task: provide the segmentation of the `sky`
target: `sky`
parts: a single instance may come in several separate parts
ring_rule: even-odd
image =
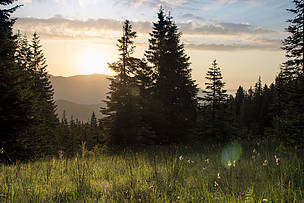
[[[96,73],[113,74],[107,67],[107,63],[116,61],[119,54],[116,47],[117,39],[121,37],[123,20],[127,19],[131,21],[135,31],[137,32],[135,56],[142,58],[148,47],[149,34],[152,30],[152,22],[157,21],[157,13],[161,5],[172,16],[182,34],[181,40],[185,46],[185,50],[190,58],[193,78],[200,87],[204,88],[206,72],[211,65],[212,61],[216,59],[222,71],[224,81],[228,90],[236,90],[240,84],[246,88],[253,86],[260,75],[263,83],[271,84],[279,70],[280,64],[285,61],[284,52],[280,49],[282,40],[289,35],[285,30],[288,25],[286,20],[293,17],[286,9],[293,8],[292,0],[20,0],[16,3],[24,5],[13,14],[18,18],[14,26],[15,31],[19,30],[30,38],[33,32],[37,32],[41,39],[41,43],[47,60],[49,74],[67,76]]]

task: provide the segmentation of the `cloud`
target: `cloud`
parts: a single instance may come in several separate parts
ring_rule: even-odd
[[[180,5],[186,4],[189,1],[187,0],[115,0],[115,3],[118,4],[122,4],[129,7],[133,7],[144,6],[154,8],[158,8],[161,6],[162,6],[167,9],[172,9],[177,7]]]
[[[194,15],[190,13],[187,13],[183,15],[182,14],[181,18],[186,19],[193,19],[200,20],[204,20],[204,18],[200,16]]]
[[[225,5],[229,4],[242,3],[246,3],[250,5],[255,7],[257,6],[261,6],[265,3],[263,1],[259,0],[217,0],[216,3],[218,5]]]
[[[205,35],[230,35],[251,34],[260,34],[272,33],[276,32],[272,30],[254,26],[249,24],[243,23],[218,23],[214,22],[206,23],[199,23],[190,22],[186,23],[182,23],[178,24],[180,27],[182,32],[186,34]]]
[[[83,36],[87,35],[93,37],[95,32],[96,37],[100,36],[100,31],[121,31],[123,22],[118,20],[110,19],[89,19],[85,21],[65,18],[59,15],[51,18],[46,19],[32,18],[22,18],[18,19],[15,25],[15,29],[27,32],[33,32],[37,31],[42,35],[46,35],[51,36],[52,34],[57,35],[72,35],[69,37],[76,37],[80,34]],[[268,29],[247,24],[239,23],[201,23],[188,22],[186,23],[176,23],[182,32],[186,35],[200,35],[204,36],[209,35],[238,35],[242,34],[251,35],[264,34],[275,33],[275,31]],[[150,33],[152,29],[152,23],[144,21],[137,21],[132,23],[136,32],[146,34]]]
[[[254,26],[248,24],[224,23],[200,23],[189,22],[187,23],[179,23],[177,24],[183,33],[183,39],[186,43],[186,47],[191,49],[204,50],[230,51],[245,50],[267,50],[272,51],[280,49],[280,40],[269,38],[272,36],[278,36],[276,31]],[[14,27],[15,30],[19,30],[23,33],[29,35],[36,32],[44,39],[93,39],[104,40],[112,43],[121,36],[123,21],[111,19],[89,19],[85,21],[70,19],[58,15],[49,19],[29,18],[22,18],[18,19]],[[147,36],[152,30],[152,22],[137,21],[132,23],[134,29],[139,35],[138,43],[147,43]],[[266,38],[268,35],[269,39]]]
[[[205,43],[199,44],[185,44],[185,47],[191,49],[199,50],[218,51],[234,51],[251,50],[255,50],[274,51],[278,51],[280,50],[281,42],[280,40],[266,39],[257,39],[255,43],[241,43],[225,44],[221,43],[221,44],[210,43],[210,44]],[[256,42],[261,42],[259,43]]]
[[[163,7],[171,9],[178,8],[182,5],[182,6],[185,10],[185,6],[189,4],[192,4],[197,6],[200,5],[216,4],[216,5],[220,6],[238,3],[246,3],[252,6],[260,6],[264,4],[265,3],[261,0],[205,0],[201,1],[185,0],[115,0],[116,5],[117,4],[122,4],[126,6],[132,7],[145,6],[154,8],[158,8],[162,5]],[[194,9],[196,9],[192,7],[186,7],[186,9]]]

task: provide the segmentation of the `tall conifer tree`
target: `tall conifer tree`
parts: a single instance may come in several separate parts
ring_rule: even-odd
[[[10,18],[11,14],[20,6],[16,6],[6,9],[1,6],[7,6],[13,3],[15,0],[2,0],[0,3],[1,7],[0,12],[0,81],[0,91],[1,95],[0,100],[0,121],[2,126],[6,126],[0,131],[0,144],[11,156],[14,153],[19,152],[22,148],[22,143],[18,142],[20,135],[28,126],[32,120],[32,94],[28,85],[26,74],[24,69],[17,64],[15,55],[17,43],[16,40],[17,36],[13,34],[12,30],[15,20]]]
[[[290,37],[289,35],[283,42],[283,46],[282,49],[286,51],[286,56],[288,59],[284,64],[284,71],[296,77],[299,73],[303,73],[304,69],[304,14],[304,1],[302,0],[293,0],[294,5],[295,3],[295,8],[293,9],[286,9],[296,16],[292,19],[287,20],[290,24],[286,30],[290,33]]]
[[[53,98],[54,93],[48,73],[46,68],[47,68],[46,60],[43,53],[42,48],[38,34],[34,32],[30,46],[31,50],[31,55],[30,68],[33,73],[33,91],[35,95],[35,119],[36,123],[33,127],[36,132],[37,137],[36,140],[40,140],[40,151],[43,151],[45,153],[51,153],[54,147],[54,136],[55,130],[58,125],[59,121],[57,117],[56,111],[56,107],[55,102]]]
[[[202,91],[205,95],[202,100],[206,106],[209,117],[209,123],[207,127],[208,134],[212,136],[217,139],[217,141],[224,142],[222,141],[227,141],[228,137],[227,137],[229,132],[227,130],[228,125],[226,108],[225,103],[227,100],[228,96],[223,88],[226,84],[221,80],[223,79],[220,68],[215,59],[209,69],[206,77],[207,81],[205,84],[207,89]]]
[[[140,90],[136,83],[136,80],[134,76],[136,67],[138,60],[132,56],[135,47],[133,39],[134,40],[136,36],[136,32],[132,31],[132,26],[128,20],[125,20],[123,27],[123,36],[118,41],[117,47],[120,52],[120,57],[118,61],[108,65],[110,68],[118,74],[110,79],[110,91],[108,94],[106,103],[108,107],[102,109],[102,113],[107,116],[103,120],[111,135],[111,140],[113,144],[131,145],[138,144],[141,136],[141,133],[138,125],[140,125],[139,119],[138,105],[140,93]]]
[[[151,118],[154,120],[154,128],[158,136],[158,142],[172,142],[181,141],[196,119],[196,102],[197,87],[191,77],[191,72],[189,58],[185,53],[184,46],[180,41],[181,35],[171,16],[166,16],[162,8],[160,8],[158,15],[158,21],[154,25],[153,30],[150,34],[151,38],[149,40],[149,49],[146,53],[147,60],[150,62],[154,71],[154,97],[153,101],[155,105],[155,118]]]
[[[296,16],[288,20],[289,24],[288,28],[286,30],[291,34],[283,41],[283,45],[282,49],[286,51],[286,56],[288,60],[282,65],[282,68],[280,73],[276,80],[277,82],[278,94],[280,97],[280,101],[277,106],[279,106],[281,111],[279,116],[276,120],[280,132],[280,139],[284,138],[283,140],[293,144],[298,143],[304,144],[304,110],[303,106],[304,102],[303,96],[304,88],[304,0],[292,0],[296,8],[287,10]]]

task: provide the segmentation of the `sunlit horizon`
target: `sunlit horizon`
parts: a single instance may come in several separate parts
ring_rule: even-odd
[[[33,0],[20,0],[16,2],[24,4],[14,15],[18,18],[14,27],[15,31],[19,30],[28,36],[35,32],[39,34],[48,65],[48,72],[53,75],[60,76],[86,75],[96,73],[110,75],[114,75],[113,71],[109,70],[107,63],[112,63],[118,59],[117,40],[122,34],[122,24],[125,19],[130,19],[134,29],[137,33],[135,53],[135,57],[143,58],[148,46],[149,34],[152,30],[152,24],[156,19],[160,5],[164,7],[166,12],[170,12],[179,29],[183,33],[181,39],[185,46],[185,50],[190,58],[193,78],[200,87],[204,89],[205,75],[213,60],[216,59],[222,71],[226,89],[237,89],[240,84],[247,89],[254,85],[261,75],[262,83],[271,84],[279,71],[280,66],[285,60],[284,51],[280,50],[281,40],[285,38],[287,34],[284,29],[287,25],[286,21],[290,14],[285,10],[292,6],[291,2],[280,0],[269,0],[265,1],[257,0],[242,1],[238,0],[208,0],[201,2],[188,0],[178,1],[165,0],[161,3],[155,0],[125,1],[118,1],[108,2],[104,0],[92,1],[47,0],[43,1]]]

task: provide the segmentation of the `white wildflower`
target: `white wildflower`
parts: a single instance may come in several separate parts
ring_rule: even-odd
[[[230,168],[232,164],[230,160],[229,159],[227,164]]]
[[[180,196],[177,196],[177,200],[180,200]]]
[[[218,187],[219,185],[215,180],[214,185],[214,187]]]
[[[268,165],[268,161],[266,160],[264,160],[263,165],[263,166],[267,166]]]
[[[0,154],[4,154],[4,148],[1,148],[0,150]]]
[[[279,165],[280,159],[280,158],[275,155],[274,156],[274,157],[276,161],[276,165]]]
[[[189,160],[186,161],[190,164],[192,162]]]
[[[221,179],[220,174],[219,172],[217,175],[218,180],[219,179]]]
[[[237,166],[236,165],[236,160],[234,160],[233,163],[233,167]]]
[[[253,149],[253,153],[257,153],[257,150],[255,149]]]
[[[179,160],[182,161],[183,160],[183,156],[181,156],[183,155],[179,156]]]
[[[261,200],[264,202],[268,202],[270,200],[266,199]]]

